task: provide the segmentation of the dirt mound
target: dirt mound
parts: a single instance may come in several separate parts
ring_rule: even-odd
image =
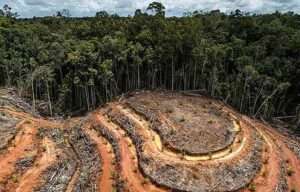
[[[136,111],[147,118],[148,121],[152,124],[151,128],[159,133],[163,139],[165,145],[167,145],[174,150],[188,154],[194,155],[209,154],[224,149],[233,143],[236,133],[233,121],[222,111],[217,108],[209,99],[193,98],[174,93],[173,94],[155,93],[150,94],[146,93],[139,93],[129,99],[125,102]]]
[[[133,192],[186,191],[196,192],[215,191],[221,192],[234,191],[284,192],[293,191],[300,191],[300,174],[299,141],[290,136],[288,132],[280,132],[266,124],[242,115],[222,103],[203,96],[188,96],[180,93],[158,92],[137,92],[116,102],[109,103],[85,117],[65,120],[50,120],[39,117],[31,113],[31,107],[15,95],[11,101],[11,91],[0,91],[0,98],[0,154],[0,192],[21,192],[38,191],[42,192],[101,191],[129,191]]]

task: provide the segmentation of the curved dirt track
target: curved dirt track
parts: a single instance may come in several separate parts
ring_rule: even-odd
[[[114,183],[113,176],[115,168],[113,164],[114,160],[112,149],[112,148],[108,142],[105,138],[97,135],[97,133],[89,128],[89,129],[86,130],[86,132],[91,139],[96,143],[98,152],[102,159],[102,174],[97,184],[100,186],[102,191],[113,191],[114,187]]]
[[[35,114],[28,113],[28,109],[19,109],[17,105],[0,106],[0,122],[1,138],[8,138],[0,140],[0,192],[28,192],[32,191],[49,192],[95,191],[104,192],[122,191],[137,192],[185,191],[198,192],[220,192],[235,191],[250,192],[254,191],[263,192],[283,192],[300,191],[300,147],[299,140],[285,132],[279,131],[264,123],[242,115],[222,103],[203,96],[186,95],[179,93],[157,92],[136,92],[116,102],[109,103],[84,117],[61,120],[42,118]],[[29,106],[25,104],[20,106]]]

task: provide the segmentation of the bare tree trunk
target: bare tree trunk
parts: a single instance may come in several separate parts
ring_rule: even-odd
[[[126,91],[129,91],[127,90],[131,89],[130,81],[129,72],[129,67],[127,62],[126,66],[127,80],[127,87]]]
[[[92,99],[92,103],[94,109],[96,105],[96,93],[95,95],[96,90],[94,84],[91,88],[92,94],[91,92],[92,96],[91,95]]]
[[[255,100],[252,111],[252,115],[254,115],[256,106],[259,98],[262,92],[264,87],[264,83],[263,83],[260,90],[255,99]]]
[[[262,107],[266,104],[269,99],[270,99],[277,93],[278,89],[276,88],[272,93],[272,94],[267,97],[262,103],[258,109],[254,116],[256,117],[257,115],[260,111]]]
[[[33,104],[32,105],[33,113],[35,113],[36,104],[35,97],[34,83],[34,79],[35,78],[31,77],[31,84],[32,94]]]
[[[51,118],[53,116],[52,107],[50,95],[49,87],[49,83],[47,80],[46,84],[47,88],[47,93],[49,108]]]
[[[300,126],[300,105],[298,105],[296,109],[296,128],[298,128],[299,130]]]
[[[172,92],[174,89],[174,59],[172,55],[172,73],[171,71],[172,75],[172,83],[171,81],[172,85]]]
[[[196,85],[197,75],[197,63],[195,60],[194,65],[194,76],[193,89],[196,89]]]
[[[108,93],[107,95],[108,90],[107,86],[107,82],[105,82],[105,98],[107,103],[108,99]]]
[[[243,112],[242,109],[243,111],[243,107],[246,94],[245,95],[246,90],[247,82],[248,84],[248,80],[246,77],[244,84],[242,96],[240,104],[240,111]]]
[[[85,93],[86,99],[88,110],[89,112],[90,108],[89,97],[87,86],[85,86],[84,90],[85,88]]]
[[[201,74],[201,76],[204,72],[206,66],[207,60],[207,56],[205,56],[202,67]]]
[[[8,66],[6,66],[7,82],[7,84],[10,88],[11,84],[11,78],[10,78]]]
[[[138,89],[140,89],[140,67],[138,63]]]

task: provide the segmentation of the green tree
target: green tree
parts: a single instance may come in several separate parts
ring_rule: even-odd
[[[3,16],[11,18],[17,18],[19,16],[17,12],[13,12],[11,7],[8,5],[6,4],[4,5],[2,10],[0,10],[0,16]]]
[[[152,2],[152,4],[151,2],[147,8],[148,11],[151,11],[155,13],[155,15],[164,17],[165,15],[165,9],[166,9],[162,3],[158,2]]]

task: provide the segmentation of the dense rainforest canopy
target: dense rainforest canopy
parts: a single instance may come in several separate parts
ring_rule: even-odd
[[[16,19],[17,15],[7,6],[0,11],[0,86],[16,87],[20,94],[31,99],[35,107],[40,100],[46,101],[50,114],[66,112],[90,110],[119,94],[136,89],[153,89],[160,88],[172,90],[205,90],[207,94],[221,99],[242,112],[259,117],[270,118],[280,116],[292,116],[296,126],[300,124],[300,16],[291,12],[260,15],[247,14],[238,10],[229,14],[224,14],[219,11],[186,13],[183,17],[165,17],[165,8],[162,4],[154,2],[150,4],[146,12],[137,9],[134,16],[122,17],[115,15],[111,15],[104,11],[98,12],[95,17],[81,18],[72,18],[67,10],[59,11],[56,16],[26,19]]]

